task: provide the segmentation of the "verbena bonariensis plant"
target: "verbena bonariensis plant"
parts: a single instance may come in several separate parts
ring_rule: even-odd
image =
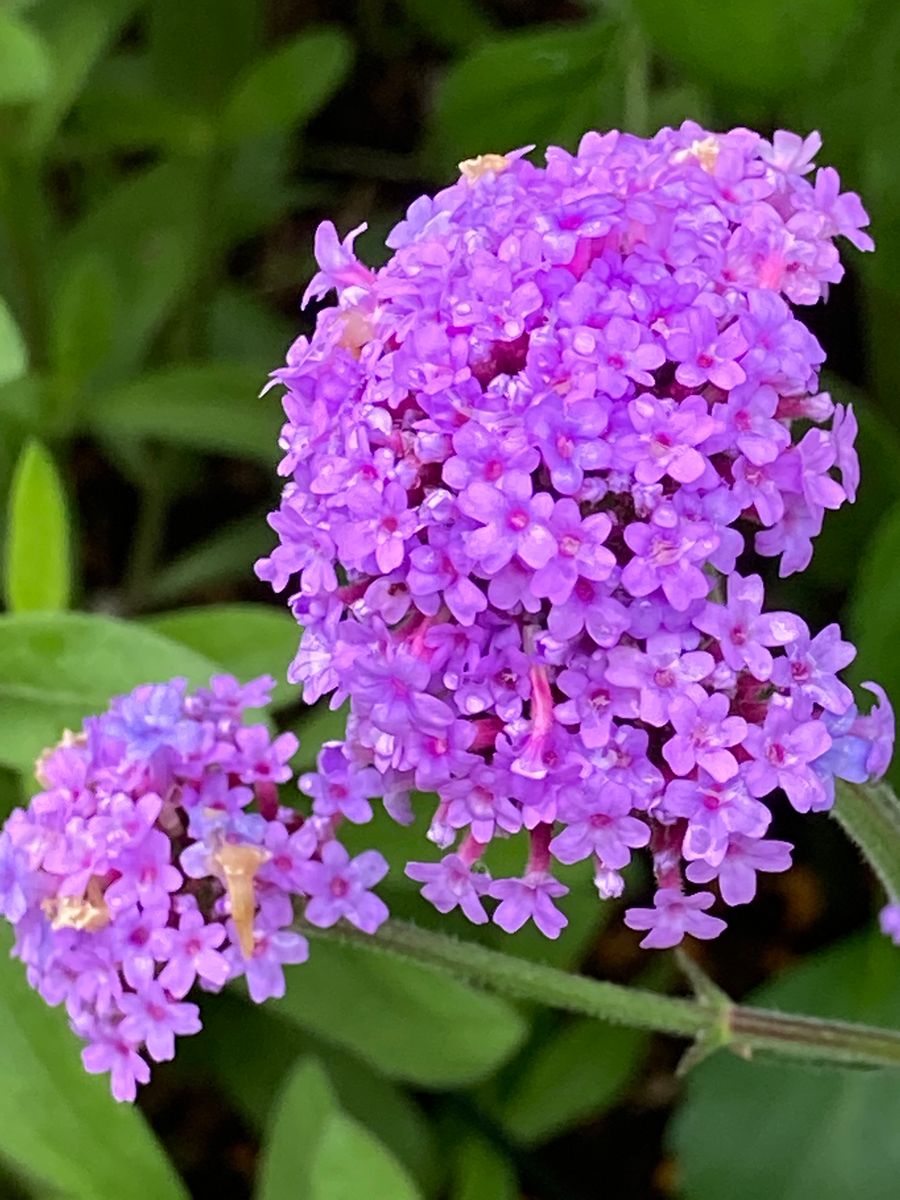
[[[328,221],[316,233],[318,264],[306,300],[337,290],[338,304],[320,312],[313,338],[299,337],[271,382],[285,387],[281,507],[269,518],[281,544],[256,569],[277,591],[300,579],[290,605],[304,631],[290,674],[309,703],[330,692],[333,706],[351,702],[345,742],[324,746],[316,774],[304,782],[321,816],[366,820],[374,793],[398,821],[411,820],[411,792],[437,793],[429,835],[444,857],[405,867],[439,911],[459,908],[475,923],[491,919],[510,933],[530,919],[550,938],[566,925],[553,866],[592,858],[600,897],[618,897],[633,850],[649,848],[657,883],[652,907],[628,908],[624,918],[650,948],[716,936],[726,924],[711,912],[714,880],[726,906],[752,900],[758,871],[784,871],[792,846],[766,836],[781,793],[803,814],[832,806],[835,778],[860,782],[883,775],[891,753],[894,717],[880,687],[870,715],[860,715],[838,673],[855,655],[835,623],[814,635],[794,613],[765,611],[763,580],[743,563],[751,547],[790,574],[807,566],[825,511],[854,498],[858,480],[854,414],[817,389],[824,351],[791,306],[816,303],[843,274],[834,238],[871,250],[863,207],[830,167],[811,173],[821,139],[778,132],[770,143],[745,128],[715,135],[689,122],[647,140],[615,132],[586,134],[575,154],[551,147],[545,168],[529,163],[523,150],[466,161],[454,185],[416,201],[386,239],[394,256],[377,272],[366,267]],[[521,876],[492,879],[487,860],[494,838],[526,837]]]
[[[377,850],[351,858],[336,837],[342,822],[367,823],[378,795],[396,820],[410,820],[412,790],[438,794],[428,836],[448,855],[405,868],[441,912],[459,906],[472,921],[492,920],[512,932],[531,919],[551,938],[566,924],[553,865],[592,859],[600,897],[619,896],[633,849],[649,848],[658,885],[652,907],[628,909],[624,920],[655,948],[721,932],[709,882],[728,906],[752,900],[757,872],[786,870],[792,847],[766,836],[777,794],[803,813],[832,806],[835,778],[859,784],[884,774],[893,745],[893,713],[880,687],[871,713],[861,716],[837,674],[854,656],[835,624],[813,637],[798,615],[765,611],[762,579],[737,563],[755,529],[755,549],[789,573],[806,566],[825,511],[853,498],[857,482],[853,415],[816,390],[824,352],[787,303],[814,303],[841,274],[834,236],[871,249],[861,204],[828,168],[807,179],[820,140],[778,133],[770,144],[745,129],[718,136],[689,123],[651,138],[587,134],[575,156],[554,148],[540,169],[518,152],[468,161],[454,186],[416,201],[387,240],[395,255],[378,273],[365,268],[327,222],[316,236],[320,269],[307,295],[339,294],[273,379],[286,386],[282,506],[271,519],[282,543],[257,570],[279,590],[300,575],[291,606],[305,629],[291,673],[309,699],[351,700],[346,742],[326,744],[300,787],[313,798],[310,817],[278,801],[297,739],[242,720],[267,701],[269,679],[242,686],[226,675],[191,693],[182,680],[137,688],[39,760],[40,790],[0,833],[0,910],[12,923],[30,982],[50,1004],[65,1003],[89,1072],[110,1071],[114,1096],[131,1100],[153,1061],[172,1058],[175,1038],[201,1027],[191,987],[214,991],[243,975],[256,1002],[284,993],[283,964],[304,961],[309,946],[292,924],[300,908],[307,931],[346,922],[373,935],[388,913],[370,889],[388,870]],[[701,1049],[739,1038],[741,1047],[836,1062],[900,1063],[900,1039],[888,1032],[634,992],[396,926],[382,930],[381,945],[535,1000],[695,1038]],[[843,818],[862,844],[900,835],[894,797],[872,792],[873,822]],[[521,835],[528,841],[521,878],[492,879],[486,863],[493,838]],[[884,930],[900,939],[900,904],[883,912]]]
[[[306,961],[307,940],[291,928],[297,900],[304,900],[306,921],[328,928],[342,917],[369,934],[387,917],[387,906],[368,889],[387,873],[387,863],[375,850],[351,858],[335,836],[335,823],[280,806],[277,787],[293,777],[288,762],[298,745],[290,732],[272,738],[265,725],[243,725],[244,712],[267,704],[273,680],[264,678],[242,687],[230,676],[216,676],[208,688],[188,693],[183,680],[140,687],[41,757],[36,770],[42,789],[26,808],[13,811],[0,838],[0,910],[16,926],[15,954],[26,964],[29,982],[49,1004],[65,1003],[72,1028],[89,1043],[81,1057],[88,1072],[110,1072],[114,1097],[129,1101],[151,1073],[144,1054],[156,1062],[173,1058],[175,1037],[200,1031],[199,1008],[183,999],[197,982],[206,991],[219,991],[228,981],[245,975],[251,998],[258,1002],[285,994],[282,964]]]

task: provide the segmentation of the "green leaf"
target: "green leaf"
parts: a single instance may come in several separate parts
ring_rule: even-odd
[[[295,1021],[302,1027],[351,1051],[392,1078],[435,1089],[463,1086],[487,1077],[514,1052],[527,1030],[521,1015],[507,1003],[419,965],[382,956],[376,951],[318,941],[304,967],[290,972],[286,998],[271,1003],[272,1010]]]
[[[112,347],[117,314],[119,307],[115,272],[103,254],[94,249],[71,260],[59,281],[52,308],[50,335],[50,362],[60,384],[65,389],[78,389],[100,367]]]
[[[635,1073],[648,1041],[646,1033],[585,1018],[566,1022],[548,1038],[541,1036],[520,1055],[520,1070],[514,1071],[505,1088],[506,1096],[500,1107],[499,1117],[505,1129],[516,1142],[527,1144],[540,1143],[581,1120],[601,1113],[612,1105]]]
[[[50,1009],[27,985],[22,964],[9,958],[11,936],[5,925],[0,934],[0,1129],[0,1157],[23,1173],[45,1194],[48,1189],[76,1200],[175,1200],[188,1194],[136,1108],[112,1100],[107,1077],[88,1076],[80,1063],[79,1041],[69,1028],[63,1009]]]
[[[516,1176],[511,1164],[486,1139],[475,1136],[468,1136],[461,1145],[456,1156],[453,1181],[449,1194],[449,1200],[517,1200],[519,1193]]]
[[[257,1191],[257,1200],[290,1200],[296,1196],[311,1200],[310,1185],[311,1166],[315,1150],[330,1115],[338,1109],[338,1103],[329,1079],[321,1065],[312,1058],[300,1062],[292,1072],[279,1097],[262,1153]]]
[[[274,537],[266,524],[264,515],[260,514],[229,524],[203,541],[196,543],[157,571],[147,583],[145,598],[147,605],[163,604],[206,587],[235,578],[248,576],[256,559],[270,552]]]
[[[229,141],[238,141],[288,129],[304,123],[319,111],[337,89],[348,72],[352,57],[350,41],[337,27],[305,32],[252,65],[236,85],[226,104],[222,118],[222,137]]]
[[[431,1129],[420,1107],[399,1088],[356,1057],[300,1030],[295,1024],[271,1013],[268,1006],[249,1006],[231,989],[205,1001],[203,1016],[205,1037],[185,1044],[179,1054],[182,1068],[206,1074],[211,1069],[217,1082],[254,1130],[270,1124],[272,1110],[294,1065],[304,1056],[313,1056],[323,1065],[343,1110],[362,1122],[393,1152],[425,1190],[430,1193],[437,1173],[436,1149]],[[234,1050],[243,1045],[252,1045],[253,1053],[249,1056]]]
[[[681,67],[696,83],[717,85],[732,92],[784,96],[805,83],[822,78],[837,62],[854,26],[862,22],[867,0],[794,0],[787,5],[781,0],[730,0],[726,5],[717,0],[635,0],[635,9],[645,33],[663,57]]]
[[[6,605],[14,612],[57,611],[67,608],[71,592],[71,568],[68,512],[64,488],[51,456],[39,442],[31,441],[23,449],[14,473],[9,504],[5,572]]]
[[[52,54],[52,67],[49,83],[41,99],[30,112],[25,129],[25,140],[31,151],[39,151],[49,144],[80,91],[96,62],[136,8],[138,0],[45,0],[34,9],[34,19]]]
[[[52,68],[47,49],[42,39],[30,26],[7,11],[0,10],[0,105],[26,103],[39,98],[50,85]]]
[[[217,662],[243,682],[268,673],[276,679],[272,705],[273,711],[297,701],[298,689],[284,681],[287,667],[295,655],[300,631],[293,617],[285,610],[261,604],[235,603],[190,608],[148,618],[144,623],[157,632]]]
[[[16,322],[6,302],[0,296],[0,386],[18,379],[24,375],[28,368],[28,354],[24,340]]]
[[[220,105],[233,80],[260,52],[262,32],[262,13],[258,0],[218,0],[213,16],[207,0],[149,0],[149,57],[156,91],[182,106],[215,110]]]
[[[68,613],[39,615],[23,614],[0,616],[0,763],[29,771],[37,755],[46,747],[57,743],[65,728],[77,728],[85,716],[105,710],[111,697],[126,692],[141,683],[163,681],[182,674],[194,685],[204,684],[220,667],[209,660],[143,626],[96,614]]]
[[[487,37],[492,32],[492,23],[482,7],[474,0],[444,0],[439,4],[434,4],[432,0],[402,0],[402,5],[408,16],[431,41],[452,51],[466,50],[471,44]]]
[[[337,1111],[327,1116],[315,1149],[310,1170],[310,1200],[358,1200],[362,1195],[368,1200],[420,1200],[420,1194],[410,1178],[389,1152],[359,1123]],[[291,1200],[296,1191],[281,1192],[281,1200]]]
[[[720,1052],[690,1073],[687,1098],[673,1125],[672,1136],[685,1200],[758,1200],[763,1191],[779,1200],[844,1200],[855,1195],[873,1200],[895,1200],[900,1172],[900,1139],[895,1135],[900,1119],[900,1091],[895,1073],[792,1068],[767,1062],[749,1063]],[[759,992],[753,1000],[769,1008],[866,1022],[894,1027],[900,1022],[900,978],[896,950],[887,939],[875,936],[851,940],[814,957]]]
[[[363,1126],[343,1112],[326,1073],[317,1062],[307,1059],[299,1064],[292,1073],[280,1097],[263,1151],[258,1190],[258,1200],[358,1200],[362,1195],[368,1200],[415,1200],[419,1193],[405,1171],[384,1146]]]
[[[586,129],[614,124],[622,115],[622,75],[617,59],[618,27],[606,21],[587,24],[518,32],[484,41],[451,68],[440,90],[429,157],[437,173],[445,175],[450,164],[486,152],[500,153],[534,142],[541,151],[548,143],[573,147]]]
[[[255,459],[272,467],[278,456],[277,435],[281,421],[280,405],[270,396],[260,398],[259,394],[263,381],[255,369],[237,364],[211,364],[175,366],[145,375],[137,380],[98,396],[86,416],[96,429],[128,438],[147,439],[191,447],[208,452]]]

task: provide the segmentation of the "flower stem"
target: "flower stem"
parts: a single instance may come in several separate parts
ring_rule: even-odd
[[[341,927],[325,930],[300,922],[306,936],[347,944],[371,953],[384,953],[421,964],[478,984],[503,995],[637,1028],[661,1032],[691,1040],[703,1053],[724,1046],[748,1059],[758,1053],[791,1060],[830,1065],[900,1068],[900,1032],[855,1024],[787,1014],[736,1005],[709,992],[696,998],[673,997],[581,976],[538,964],[393,919],[385,924],[373,938]]]

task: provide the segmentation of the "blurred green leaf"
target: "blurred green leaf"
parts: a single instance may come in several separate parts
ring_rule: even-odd
[[[685,1200],[758,1200],[762,1192],[782,1200],[844,1200],[855,1195],[871,1200],[895,1200],[900,1172],[900,1140],[895,1136],[900,1116],[900,1088],[893,1072],[793,1068],[763,1061],[749,1063],[721,1052],[690,1073],[687,1098],[671,1131]],[[896,950],[885,937],[858,938],[819,954],[760,991],[753,999],[764,1007],[895,1027],[900,1021],[900,980]]]
[[[257,1200],[288,1200],[302,1196],[311,1200],[310,1178],[313,1155],[330,1114],[337,1111],[338,1103],[329,1079],[322,1066],[312,1058],[301,1061],[291,1073],[278,1099],[264,1145],[258,1175]]]
[[[184,645],[218,663],[243,682],[267,673],[277,680],[272,696],[272,712],[297,701],[297,689],[285,681],[287,667],[294,657],[300,632],[294,619],[286,610],[255,603],[236,603],[196,607],[150,617],[144,623],[169,639]]]
[[[136,8],[139,0],[42,0],[33,11],[33,19],[43,35],[53,57],[49,85],[40,101],[29,114],[25,129],[26,144],[33,151],[42,150],[48,145],[81,89],[93,66]]]
[[[5,572],[6,604],[14,612],[55,611],[67,608],[71,593],[71,570],[68,510],[64,488],[52,458],[41,443],[31,440],[22,451],[13,476],[8,513]]]
[[[50,361],[60,387],[73,391],[85,383],[103,362],[113,346],[114,330],[118,308],[117,283],[114,271],[104,256],[95,249],[71,260],[60,278],[52,304],[50,336]]]
[[[542,1036],[525,1048],[504,1087],[505,1098],[500,1107],[499,1119],[512,1139],[519,1143],[532,1144],[545,1141],[572,1124],[603,1112],[615,1102],[636,1071],[648,1041],[646,1033],[584,1018],[564,1022],[548,1039]]]
[[[78,1038],[69,1030],[63,1009],[51,1009],[27,985],[23,964],[8,958],[12,937],[4,922],[0,935],[0,1129],[0,1156],[37,1184],[36,1194],[56,1193],[78,1200],[175,1200],[188,1194],[136,1108],[112,1100],[107,1077],[89,1077],[80,1063]]]
[[[14,317],[5,301],[0,296],[0,386],[20,378],[28,370],[28,354],[26,345]]]
[[[147,606],[167,603],[191,593],[233,578],[247,575],[256,559],[270,551],[274,536],[266,524],[264,515],[260,514],[227,525],[207,539],[192,546],[158,570],[146,584],[145,599]]]
[[[277,434],[281,422],[280,407],[273,397],[259,397],[263,380],[257,370],[239,364],[211,363],[203,365],[170,366],[97,397],[86,415],[91,425],[107,434],[193,447],[208,452],[255,459],[271,466],[278,457]]]
[[[426,1192],[431,1192],[438,1170],[435,1141],[430,1125],[418,1105],[406,1093],[356,1057],[300,1030],[294,1023],[273,1015],[267,1006],[249,1006],[230,990],[205,1001],[203,1015],[205,1039],[186,1043],[179,1055],[182,1067],[207,1072],[211,1067],[217,1082],[254,1129],[270,1124],[271,1112],[294,1065],[304,1056],[314,1056],[325,1069],[342,1108],[372,1131],[396,1155]],[[235,1046],[253,1045],[252,1056],[235,1052]]]
[[[462,1143],[457,1152],[453,1170],[453,1180],[448,1200],[517,1200],[519,1193],[516,1176],[511,1164],[486,1139],[470,1135]]]
[[[293,325],[277,312],[263,304],[249,291],[227,286],[216,293],[209,307],[208,314],[210,353],[213,358],[244,362],[256,368],[262,375],[284,360],[286,352],[297,333]]]
[[[402,0],[402,6],[412,21],[434,42],[452,51],[464,50],[472,44],[489,36],[493,27],[490,19],[483,7],[474,0],[443,0],[439,5],[430,0]]]
[[[69,613],[61,614],[20,614],[0,616],[0,763],[30,771],[37,755],[46,747],[58,743],[64,728],[77,728],[85,716],[105,710],[111,698],[146,682],[158,682],[183,674],[193,685],[205,683],[219,669],[219,665],[143,626],[95,614]]]
[[[344,79],[351,63],[352,54],[350,40],[337,28],[323,28],[305,32],[253,64],[236,84],[225,106],[222,117],[221,134],[226,141],[238,141],[288,129],[304,123],[322,108]]]
[[[586,130],[617,122],[621,115],[623,76],[617,53],[618,27],[608,21],[512,33],[478,44],[470,54],[452,65],[440,89],[429,155],[433,168],[444,176],[450,163],[486,152],[502,153],[524,144],[573,146]]]
[[[179,105],[155,86],[147,54],[127,51],[108,58],[97,68],[79,98],[75,114],[74,131],[69,131],[64,143],[67,149],[74,146],[77,153],[84,154],[112,148],[133,149],[156,147],[178,154],[204,153],[211,149],[213,138],[213,122],[207,114],[196,112]]]
[[[317,942],[306,965],[290,972],[286,998],[271,1002],[272,1011],[296,1021],[301,1027],[354,1052],[389,1077],[434,1089],[462,1086],[483,1079],[509,1058],[523,1038],[527,1027],[518,1012],[507,1003],[419,965],[389,958],[360,948]]]
[[[258,1194],[260,1200],[292,1200],[301,1196],[306,1200],[383,1200],[415,1200],[419,1193],[407,1174],[386,1148],[361,1124],[344,1114],[323,1068],[312,1059],[301,1062],[292,1073],[280,1097],[263,1151]]]
[[[344,739],[349,709],[349,703],[342,704],[337,710],[330,709],[327,698],[313,706],[304,708],[294,728],[300,739],[300,749],[298,759],[302,770],[314,770],[318,750],[324,742]],[[395,829],[401,828],[387,818],[388,825]],[[301,689],[297,688],[295,692],[296,699],[302,697]]]
[[[185,291],[201,207],[200,173],[195,163],[181,160],[154,166],[126,177],[121,183],[109,190],[66,234],[57,245],[58,277],[63,275],[72,262],[99,252],[115,269],[119,302],[108,370],[118,378],[129,374],[141,364],[148,346]]]
[[[805,82],[820,79],[838,60],[855,24],[862,22],[867,0],[793,0],[789,5],[780,0],[730,0],[726,5],[717,0],[634,0],[634,7],[646,35],[664,59],[676,62],[698,83],[716,82],[723,90],[780,96],[799,88]]]
[[[196,108],[216,109],[229,89],[235,76],[254,60],[260,51],[262,36],[262,10],[257,0],[218,0],[212,13],[207,0],[149,0],[149,55],[155,90],[178,104]]]
[[[368,1200],[420,1200],[421,1194],[401,1166],[366,1128],[339,1111],[327,1116],[315,1148],[310,1168],[309,1200],[358,1200],[361,1195]],[[281,1192],[281,1200],[289,1200],[297,1194],[294,1190]]]
[[[0,105],[25,103],[39,98],[46,90],[50,84],[52,68],[48,51],[41,37],[29,24],[6,11],[0,10]]]

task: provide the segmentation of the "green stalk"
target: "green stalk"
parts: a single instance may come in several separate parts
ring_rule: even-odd
[[[301,921],[300,929],[309,937],[350,945],[368,953],[381,953],[415,962],[477,984],[514,999],[535,1002],[576,1014],[689,1039],[700,1053],[695,1058],[723,1046],[746,1058],[759,1054],[808,1063],[862,1067],[900,1067],[900,1032],[857,1024],[818,1019],[736,1005],[709,989],[695,998],[674,997],[589,978],[528,961],[399,921],[389,921],[372,937],[345,928],[320,929]]]

